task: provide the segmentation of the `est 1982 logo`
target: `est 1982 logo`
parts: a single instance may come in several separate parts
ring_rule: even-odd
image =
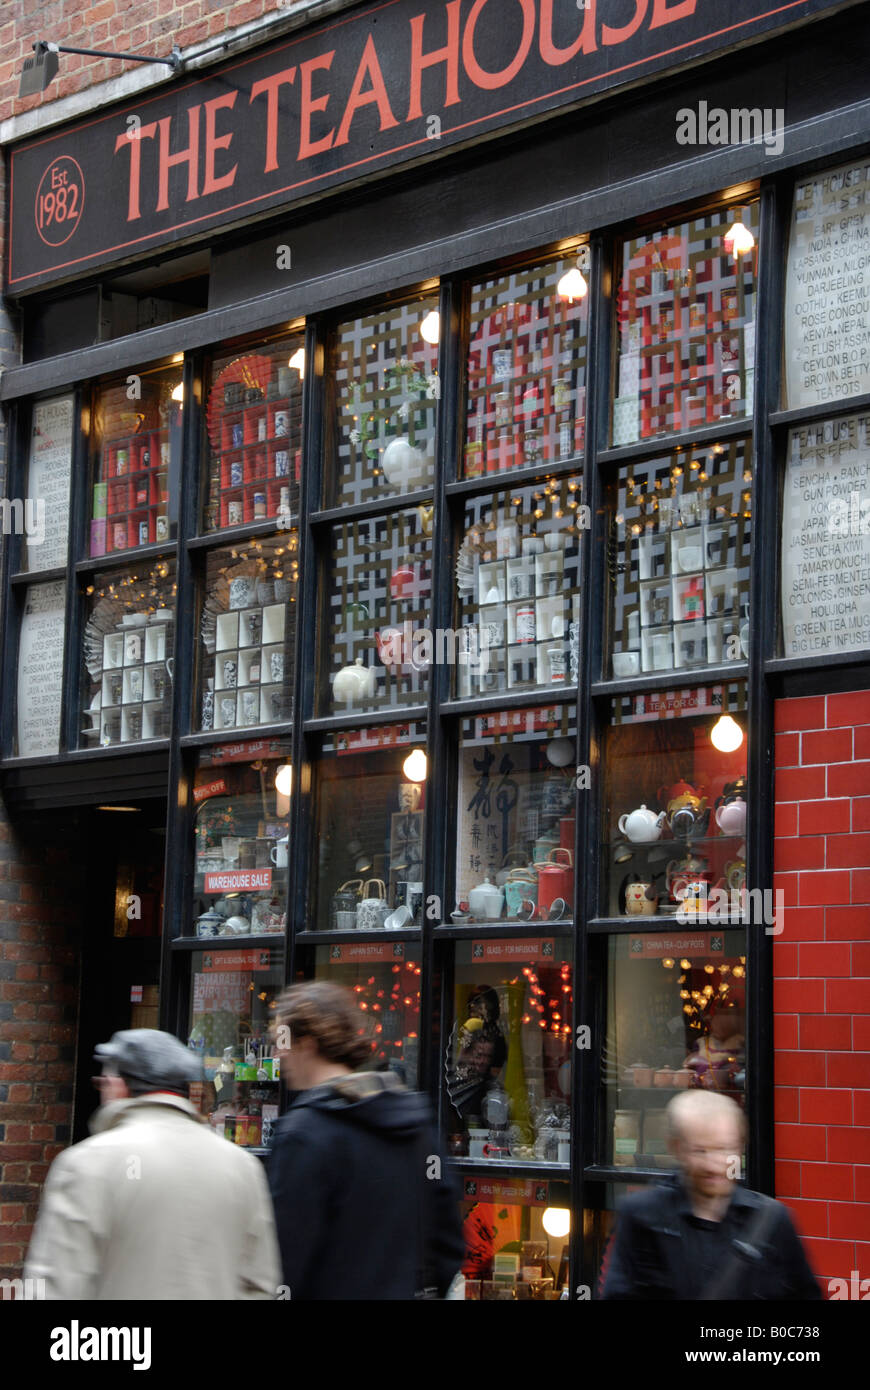
[[[51,246],[60,246],[74,234],[81,217],[84,203],[85,189],[84,175],[77,161],[70,156],[65,155],[55,158],[45,171],[38,186],[35,203],[35,221],[38,234],[45,243]]]

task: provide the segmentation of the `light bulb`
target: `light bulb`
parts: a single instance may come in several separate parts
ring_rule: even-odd
[[[275,786],[277,791],[284,796],[289,797],[292,792],[292,776],[293,770],[291,765],[286,763],[280,765],[277,770],[275,778]]]
[[[567,1236],[570,1230],[570,1212],[568,1208],[552,1207],[547,1207],[542,1214],[542,1224],[547,1234],[554,1238],[563,1238]]]
[[[438,311],[433,309],[428,312],[422,320],[419,327],[420,336],[427,342],[434,345],[438,343],[440,338],[440,315]]]
[[[567,298],[570,302],[581,299],[588,293],[588,284],[580,270],[575,266],[563,275],[557,283],[557,292],[560,297]]]
[[[714,747],[723,752],[734,752],[741,746],[744,736],[743,731],[730,715],[722,715],[714,726],[710,735]]]
[[[419,748],[413,750],[406,758],[403,763],[403,773],[408,780],[414,782],[424,782],[427,775],[427,759],[424,750]]]
[[[300,347],[291,357],[288,362],[288,366],[297,370],[299,374],[300,380],[304,378],[305,368],[305,353],[304,348]]]
[[[183,381],[179,381],[172,392],[171,397],[174,401],[183,403],[184,393]]]
[[[735,260],[753,249],[755,245],[755,239],[753,233],[739,220],[734,222],[723,238],[723,243],[730,251]]]

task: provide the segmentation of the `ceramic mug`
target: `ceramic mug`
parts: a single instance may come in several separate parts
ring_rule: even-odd
[[[239,501],[230,501],[228,504],[227,517],[228,515],[228,525],[240,525],[243,521],[243,504]]]
[[[289,452],[285,450],[278,450],[275,455],[275,477],[288,477],[290,470],[289,465]]]
[[[270,672],[272,682],[277,683],[283,682],[284,674],[284,653],[280,651],[272,651],[270,654]]]
[[[286,436],[289,432],[289,417],[287,411],[275,411],[275,436]]]
[[[233,689],[237,686],[237,663],[233,660],[227,659],[223,664],[224,688]]]
[[[233,578],[229,581],[229,607],[233,610],[247,607],[252,603],[255,592],[255,581],[251,576],[241,575]]]
[[[234,725],[235,721],[235,712],[236,704],[235,697],[221,698],[220,705],[222,727],[230,727]]]
[[[238,460],[232,462],[230,466],[230,486],[237,487],[241,485],[243,480],[243,466],[242,461]]]

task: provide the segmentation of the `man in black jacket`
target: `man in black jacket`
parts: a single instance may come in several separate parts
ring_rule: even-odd
[[[709,1091],[689,1091],[669,1102],[668,1111],[672,1147],[682,1171],[668,1186],[657,1185],[629,1196],[621,1207],[615,1239],[606,1258],[602,1298],[612,1300],[814,1300],[822,1297],[787,1209],[772,1199],[736,1185],[746,1126],[742,1111],[729,1097]]]
[[[459,1212],[459,1192],[448,1173],[426,1098],[405,1088],[393,1073],[354,1071],[372,1055],[370,1041],[357,1035],[358,1016],[351,993],[325,981],[291,986],[276,1003],[277,1042],[284,1081],[298,1095],[277,1126],[268,1168],[286,1287],[292,1300],[414,1299],[424,1291],[443,1297],[460,1268],[464,1253]]]

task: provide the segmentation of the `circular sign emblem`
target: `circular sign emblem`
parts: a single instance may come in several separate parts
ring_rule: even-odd
[[[81,168],[75,159],[66,155],[55,158],[44,172],[37,191],[35,203],[35,222],[38,235],[48,246],[59,246],[69,240],[78,226],[84,205],[85,183]]]

